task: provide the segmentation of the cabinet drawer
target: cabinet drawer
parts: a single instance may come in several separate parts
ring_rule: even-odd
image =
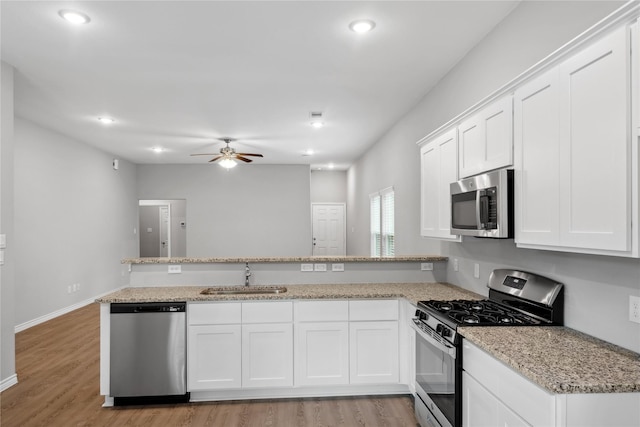
[[[295,319],[297,322],[330,321],[347,321],[349,318],[349,306],[348,301],[298,301],[294,303],[294,309]]]
[[[189,325],[218,324],[237,324],[241,322],[241,303],[235,302],[228,303],[226,302],[222,302],[208,303],[189,303],[187,310],[188,321]]]
[[[555,395],[549,393],[499,361],[468,341],[464,339],[463,350],[463,369],[512,410],[532,425],[553,425],[555,421]]]
[[[394,320],[398,320],[398,300],[361,300],[357,301],[349,301],[349,320],[354,321],[373,321]]]
[[[258,302],[242,303],[242,323],[273,323],[292,322],[293,318],[293,306],[291,301],[270,301],[268,302]]]

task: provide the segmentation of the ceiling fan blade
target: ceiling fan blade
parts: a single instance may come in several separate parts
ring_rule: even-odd
[[[205,156],[203,155],[210,156],[216,155],[219,153],[201,153],[197,154],[191,154],[191,156]]]
[[[239,160],[243,161],[247,163],[252,162],[252,160],[241,156],[241,155],[236,154],[235,158]]]
[[[244,156],[250,156],[263,157],[263,155],[262,154],[246,153],[236,153],[236,154]]]
[[[215,157],[210,160],[209,161],[209,162],[213,162],[223,157],[224,156],[219,156]]]

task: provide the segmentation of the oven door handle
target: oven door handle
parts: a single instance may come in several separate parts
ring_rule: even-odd
[[[418,333],[420,337],[424,339],[430,344],[437,348],[439,350],[445,353],[454,358],[456,358],[456,347],[448,345],[444,343],[439,342],[416,326],[413,321],[410,326]]]

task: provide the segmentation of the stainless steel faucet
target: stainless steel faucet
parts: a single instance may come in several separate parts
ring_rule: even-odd
[[[249,286],[249,282],[251,274],[251,273],[248,261],[246,264],[245,262],[245,286]]]

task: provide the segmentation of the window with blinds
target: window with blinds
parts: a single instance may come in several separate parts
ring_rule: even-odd
[[[395,255],[394,224],[394,192],[392,187],[370,194],[370,213],[371,257],[391,257]]]

